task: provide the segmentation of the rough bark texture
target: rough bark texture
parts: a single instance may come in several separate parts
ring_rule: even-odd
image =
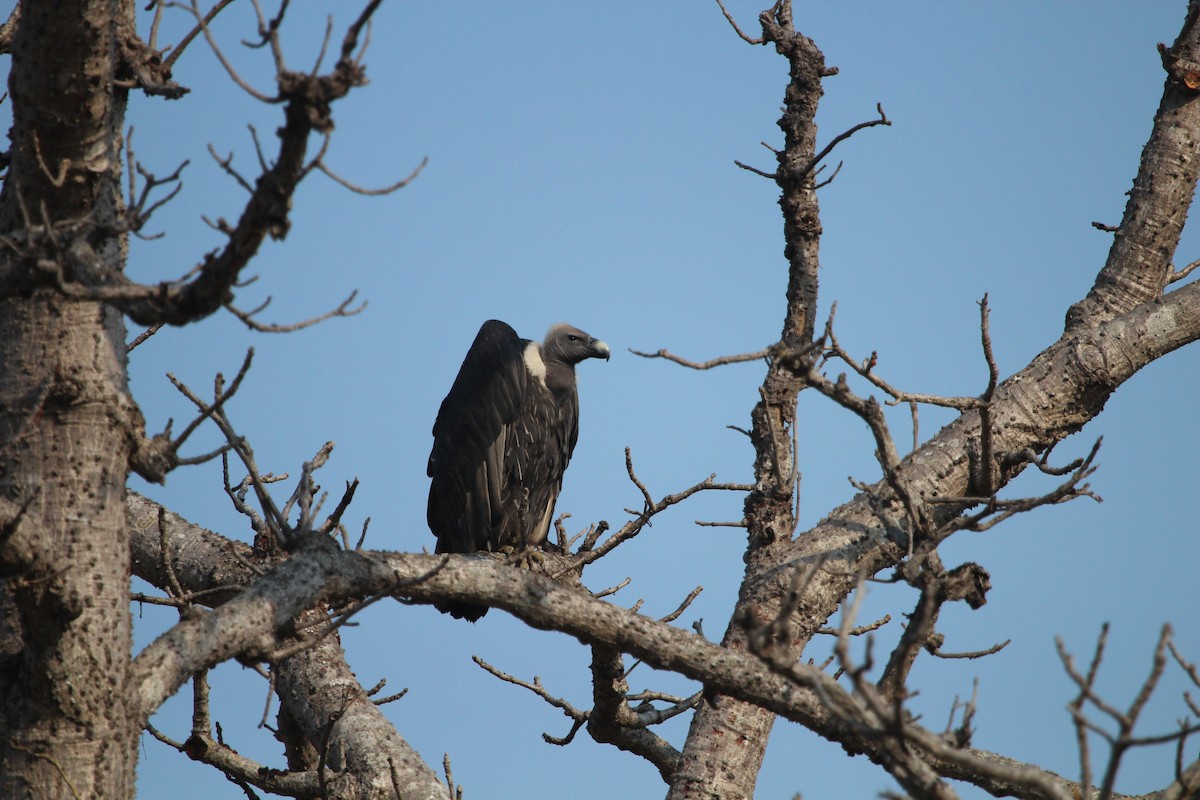
[[[131,646],[124,485],[131,444],[124,432],[132,414],[125,379],[124,327],[120,315],[97,303],[69,302],[50,289],[0,301],[0,439],[5,449],[0,491],[6,534],[0,559],[5,578],[5,628],[12,632],[0,668],[0,793],[7,797],[50,796],[121,798],[133,795],[137,732],[125,687]],[[14,111],[12,163],[0,202],[0,231],[12,241],[30,244],[24,252],[0,248],[0,269],[8,274],[33,272],[53,252],[33,246],[31,228],[68,228],[89,217],[99,226],[111,225],[120,213],[120,140],[125,94],[114,87],[116,21],[132,14],[132,4],[93,0],[27,3],[14,39],[9,87]],[[93,246],[115,269],[122,267],[123,244],[100,234]],[[60,41],[86,43],[81,47],[48,48],[47,32]]]

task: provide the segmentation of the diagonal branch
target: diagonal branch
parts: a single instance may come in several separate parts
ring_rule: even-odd
[[[1195,83],[1186,79],[1191,66],[1200,63],[1200,17],[1193,2],[1180,34],[1170,49],[1160,46],[1164,69],[1168,76],[1151,134],[1145,145],[1121,223],[1116,230],[1107,259],[1087,297],[1072,306],[1067,315],[1067,331],[1102,323],[1162,295],[1170,272],[1172,262],[1200,175],[1200,144],[1193,132],[1200,130],[1200,94]]]
[[[834,137],[820,152],[815,155],[801,172],[801,176],[807,176],[817,167],[824,158],[830,154],[837,145],[849,138],[859,131],[863,129],[880,125],[891,126],[892,122],[887,117],[882,108],[881,104],[877,103],[876,108],[879,115],[879,119],[859,123]]]

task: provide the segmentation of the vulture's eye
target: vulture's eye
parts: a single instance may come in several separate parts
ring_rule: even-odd
[[[575,342],[579,340],[579,337],[575,335],[568,335],[568,340],[572,342]]]

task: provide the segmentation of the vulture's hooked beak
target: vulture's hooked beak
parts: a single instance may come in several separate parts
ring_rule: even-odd
[[[601,340],[591,338],[588,343],[591,350],[592,357],[601,358],[607,361],[610,359],[611,352],[608,344]]]

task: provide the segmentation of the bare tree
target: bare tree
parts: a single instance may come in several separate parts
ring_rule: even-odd
[[[1149,675],[1125,708],[1104,697],[1096,684],[1108,634],[1086,658],[1059,646],[1064,671],[1078,690],[1070,706],[1078,733],[1080,771],[1071,778],[973,746],[974,699],[955,705],[945,728],[931,726],[912,711],[910,675],[917,658],[984,657],[1004,645],[973,653],[946,653],[937,625],[946,603],[984,604],[991,578],[978,563],[945,564],[939,547],[962,531],[979,531],[1047,505],[1088,498],[1099,442],[1080,458],[1060,464],[1050,450],[1099,414],[1111,393],[1141,368],[1200,336],[1200,292],[1172,262],[1197,180],[1196,135],[1200,130],[1200,2],[1193,0],[1177,41],[1162,51],[1165,91],[1125,213],[1092,290],[1069,310],[1065,330],[1026,366],[1003,378],[993,356],[986,295],[980,302],[981,391],[973,397],[943,397],[898,389],[879,371],[874,354],[852,354],[838,339],[834,315],[818,319],[819,190],[837,175],[831,154],[849,136],[890,122],[885,110],[822,143],[813,124],[825,78],[834,73],[815,42],[797,30],[787,0],[764,11],[752,36],[728,13],[733,30],[750,45],[771,45],[790,68],[774,169],[745,168],[778,184],[789,278],[779,339],[758,351],[696,362],[664,350],[643,354],[702,371],[754,360],[767,368],[746,430],[755,454],[751,484],[706,479],[665,496],[650,492],[626,450],[626,473],[640,500],[624,525],[591,524],[573,536],[560,519],[554,543],[527,569],[503,559],[369,551],[343,521],[358,485],[328,499],[315,481],[333,446],[320,447],[292,479],[260,469],[248,433],[235,428],[228,411],[252,363],[203,391],[174,380],[196,413],[181,430],[149,435],[127,382],[125,318],[149,329],[187,324],[224,308],[255,330],[279,330],[235,303],[243,272],[267,237],[285,237],[295,187],[316,170],[357,191],[324,163],[335,103],[365,83],[363,52],[377,0],[369,1],[321,50],[328,67],[297,71],[282,56],[287,2],[270,14],[258,5],[256,43],[272,55],[276,87],[267,93],[242,78],[222,55],[231,79],[280,113],[276,142],[257,138],[259,175],[244,175],[218,153],[213,158],[248,194],[234,221],[212,221],[226,241],[172,281],[144,286],[125,276],[128,243],[174,193],[181,173],[155,174],[138,163],[124,120],[129,91],[178,99],[170,68],[200,41],[222,53],[209,25],[229,2],[191,8],[192,31],[169,48],[156,41],[164,4],[151,4],[141,35],[132,3],[23,3],[0,32],[0,49],[10,53],[13,121],[0,214],[0,557],[4,581],[0,604],[0,785],[8,796],[130,797],[142,730],[221,772],[245,792],[298,797],[452,797],[459,793],[448,758],[434,770],[380,711],[382,688],[359,685],[340,646],[339,628],[371,602],[467,602],[500,608],[536,629],[567,632],[591,652],[592,707],[580,709],[539,682],[478,660],[495,678],[527,689],[571,719],[563,745],[581,732],[652,763],[674,797],[751,798],[773,722],[783,716],[880,765],[909,797],[953,798],[958,780],[998,796],[1033,798],[1113,797],[1121,760],[1132,747],[1175,746],[1178,766],[1154,797],[1181,798],[1200,794],[1200,761],[1191,759],[1200,710],[1188,696],[1177,730],[1143,732],[1138,720],[1167,668],[1200,685],[1200,673],[1163,627]],[[589,589],[582,580],[587,567],[641,534],[661,513],[707,491],[744,493],[745,578],[721,642],[675,624],[696,594],[664,616],[618,606],[606,599],[620,587]],[[862,419],[872,433],[881,477],[808,531],[798,532],[797,401],[807,389]],[[279,764],[258,764],[228,745],[210,713],[208,670],[233,658],[263,672],[278,699]],[[254,529],[253,543],[204,529],[125,488],[131,473],[156,482],[183,465],[220,458],[225,496]],[[874,659],[871,634],[889,621],[860,619],[861,587],[871,579],[911,586],[914,604],[887,657]],[[159,590],[135,599],[177,608],[179,622],[131,656],[130,572]],[[690,696],[629,690],[630,658],[696,682]],[[190,683],[193,714],[186,740],[154,729],[148,721],[165,700]],[[911,409],[914,434],[906,456],[873,392]],[[924,442],[916,433],[920,407],[953,408],[960,416]],[[224,443],[212,453],[184,457],[179,452],[201,425],[219,429]],[[1022,472],[1050,475],[1053,488],[1027,497],[999,496]],[[690,734],[678,748],[653,729],[680,714],[691,714]],[[816,663],[805,653],[822,633],[836,642],[829,662]],[[352,314],[352,297],[323,317]],[[1095,753],[1096,732],[1110,747]]]

